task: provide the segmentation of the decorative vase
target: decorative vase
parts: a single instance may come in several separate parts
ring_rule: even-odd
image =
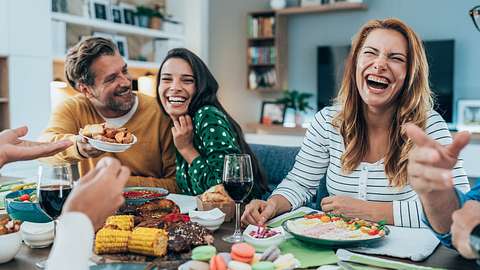
[[[272,9],[281,9],[285,8],[287,3],[286,4],[286,0],[270,0],[270,5]]]
[[[138,15],[138,22],[140,27],[148,28],[149,26],[149,17],[144,15]]]
[[[162,19],[158,17],[152,17],[150,20],[150,28],[155,29],[156,29],[160,30],[162,26]]]
[[[297,127],[301,127],[303,123],[303,117],[302,112],[298,111],[295,111],[295,124]]]

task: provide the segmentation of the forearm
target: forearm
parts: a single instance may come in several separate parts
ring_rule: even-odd
[[[379,222],[383,220],[387,223],[385,224],[393,225],[394,223],[393,208],[393,203],[389,202],[370,202],[366,201],[365,203],[364,201],[363,211],[361,212],[365,213],[365,217],[359,217],[374,222]]]
[[[457,196],[454,190],[450,189],[445,191],[434,191],[426,194],[420,195],[420,199],[422,203],[424,212],[433,230],[438,233],[442,234],[449,233],[452,222],[452,213],[459,208],[459,204]]]
[[[76,143],[76,135],[72,134],[62,134],[46,133],[41,136],[39,140],[43,142],[56,142],[62,140],[69,140],[73,142],[73,145],[68,148],[64,151],[50,157],[46,157],[39,160],[48,163],[72,163],[77,162],[84,159],[78,150]]]
[[[187,147],[182,149],[178,149],[179,152],[182,156],[188,163],[190,165],[192,164],[193,160],[199,156],[200,156],[199,152],[192,146],[191,147]]]
[[[275,212],[273,216],[277,216],[286,212],[290,211],[292,208],[292,206],[288,200],[288,199],[281,195],[273,195],[266,201],[275,205]]]

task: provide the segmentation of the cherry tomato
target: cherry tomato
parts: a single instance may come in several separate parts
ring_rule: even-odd
[[[372,235],[377,235],[379,232],[379,230],[377,229],[373,229],[369,231],[368,234],[374,236]]]

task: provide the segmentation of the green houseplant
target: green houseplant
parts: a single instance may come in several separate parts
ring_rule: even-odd
[[[136,12],[136,14],[138,18],[139,26],[147,28],[149,27],[150,18],[152,17],[155,12],[155,10],[149,7],[145,6],[138,6]]]
[[[300,92],[296,90],[287,90],[289,89],[283,91],[283,96],[276,101],[276,102],[285,104],[286,107],[294,110],[295,116],[295,125],[302,125],[302,113],[305,113],[308,109],[313,110],[313,109],[310,105],[308,100],[314,95],[310,93]]]

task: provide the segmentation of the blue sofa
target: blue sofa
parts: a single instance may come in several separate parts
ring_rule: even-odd
[[[292,169],[295,162],[296,155],[297,155],[301,147],[292,147],[271,145],[255,144],[249,144],[258,161],[262,166],[267,176],[269,188],[272,190],[283,180],[291,169]],[[328,194],[325,183],[324,184],[319,186],[316,196],[308,206],[319,210],[320,201],[323,197],[328,196]],[[322,181],[323,184],[326,181]],[[268,193],[265,197],[268,197]]]

